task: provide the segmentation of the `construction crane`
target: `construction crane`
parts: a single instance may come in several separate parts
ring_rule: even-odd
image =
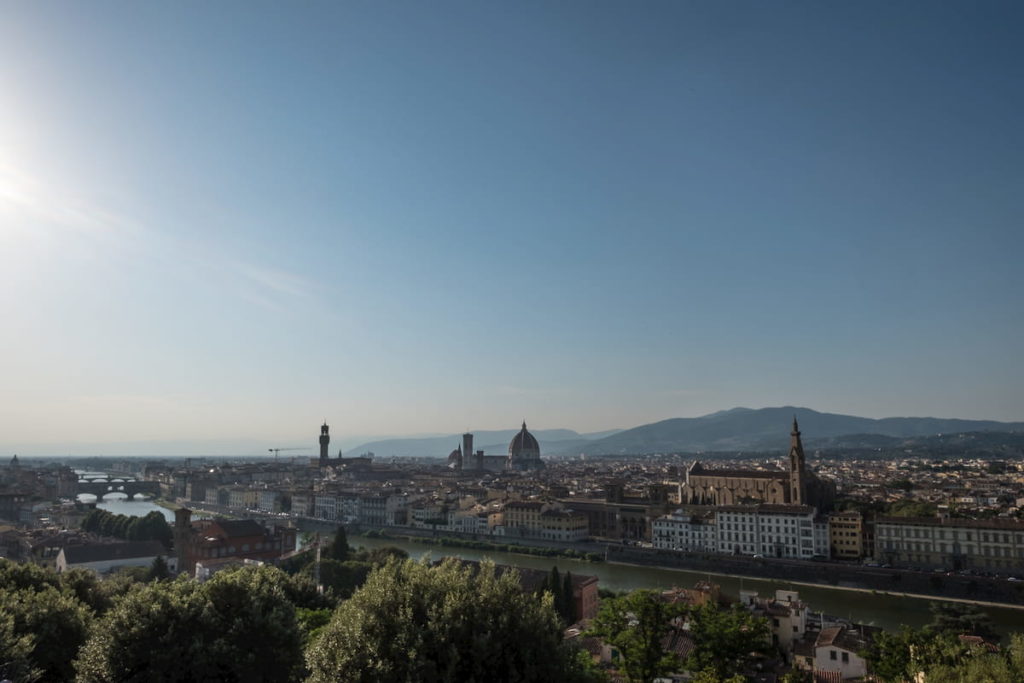
[[[275,462],[278,460],[278,453],[282,451],[286,451],[305,450],[305,447],[295,447],[291,448],[269,448],[267,452],[274,452]]]

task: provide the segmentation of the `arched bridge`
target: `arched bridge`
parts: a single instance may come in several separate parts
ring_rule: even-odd
[[[99,500],[109,493],[125,493],[130,500],[138,494],[147,494],[153,496],[160,496],[160,486],[159,482],[137,481],[91,481],[79,480],[77,487],[77,494],[92,494]]]

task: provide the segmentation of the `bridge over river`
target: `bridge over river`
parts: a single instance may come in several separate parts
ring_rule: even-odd
[[[116,493],[126,495],[129,501],[139,495],[155,497],[160,495],[160,483],[154,482],[131,480],[91,478],[92,479],[80,479],[77,485],[76,494],[90,494],[95,496],[98,501],[103,499],[105,495]]]

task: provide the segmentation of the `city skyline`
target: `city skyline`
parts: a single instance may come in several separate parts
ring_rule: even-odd
[[[1024,58],[1017,29],[1024,11],[1013,3],[863,3],[854,5],[700,6],[528,5],[512,8],[450,3],[427,7],[226,3],[136,7],[55,2],[5,6],[0,12],[0,372],[0,449],[27,454],[55,445],[246,440],[284,447],[326,418],[338,443],[373,437],[514,428],[524,416],[533,427],[600,431],[742,407],[794,405],[866,417],[917,416],[1024,421],[1024,374],[1017,347],[1024,336],[1021,171]]]

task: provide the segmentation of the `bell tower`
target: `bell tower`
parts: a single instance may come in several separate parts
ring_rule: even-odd
[[[790,469],[790,496],[789,503],[797,505],[806,505],[807,494],[805,476],[805,458],[796,417],[794,414],[789,453]]]
[[[321,428],[321,433],[319,438],[320,452],[319,461],[320,467],[325,467],[328,465],[329,457],[329,451],[328,449],[330,440],[329,433],[329,428],[325,421]]]

